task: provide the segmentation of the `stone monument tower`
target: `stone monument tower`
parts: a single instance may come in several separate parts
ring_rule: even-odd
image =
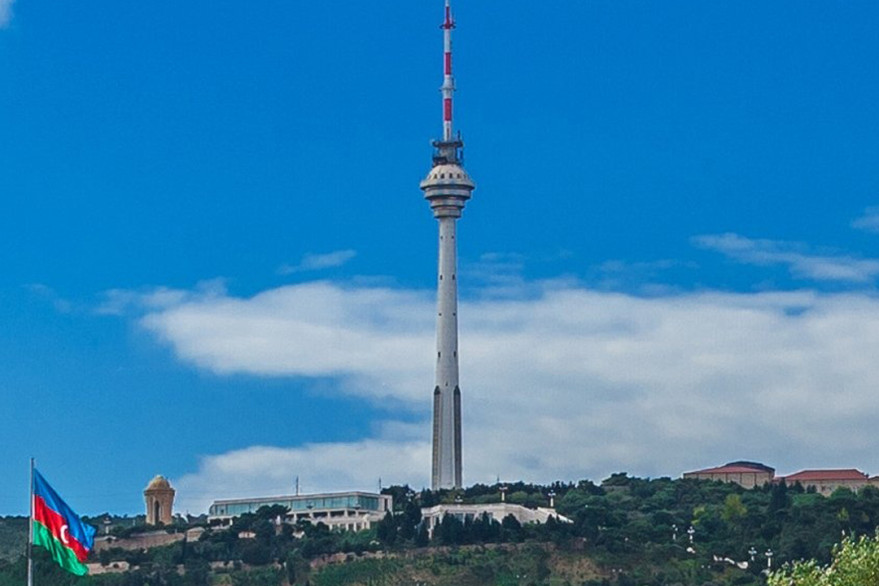
[[[172,510],[175,491],[171,486],[167,479],[160,475],[152,479],[144,491],[146,507],[146,523],[149,525],[156,525],[160,524],[169,525],[172,523]]]

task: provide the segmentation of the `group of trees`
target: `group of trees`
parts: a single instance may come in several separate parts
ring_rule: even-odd
[[[786,566],[770,575],[768,581],[768,586],[879,586],[879,534],[873,536],[847,537],[833,550],[832,561],[829,565],[823,566],[814,560],[800,561]]]
[[[217,574],[226,574],[229,585],[321,584],[321,570],[312,568],[312,562],[321,556],[341,553],[356,561],[364,552],[391,551],[404,552],[429,546],[496,545],[499,556],[509,544],[533,544],[541,551],[568,552],[569,557],[583,556],[603,568],[604,576],[585,583],[594,585],[763,584],[771,550],[774,569],[785,563],[800,562],[782,578],[770,578],[771,586],[849,585],[845,582],[818,581],[824,566],[865,558],[879,560],[879,546],[859,536],[872,536],[879,524],[879,490],[868,486],[857,493],[842,489],[826,498],[797,486],[778,484],[750,490],[731,484],[696,480],[644,479],[617,473],[598,485],[588,481],[541,486],[518,483],[506,485],[477,485],[461,491],[415,492],[404,486],[385,489],[394,496],[395,511],[367,532],[335,532],[322,525],[279,523],[287,511],[280,507],[265,507],[254,514],[242,515],[227,529],[208,527],[197,542],[184,541],[147,551],[104,550],[95,558],[106,566],[125,561],[138,569],[125,573],[78,579],[60,572],[46,559],[37,564],[46,576],[40,582],[63,586],[91,583],[115,586],[208,586]],[[443,502],[497,502],[503,492],[506,501],[531,507],[547,506],[552,496],[562,520],[553,519],[544,525],[521,525],[512,517],[497,520],[486,516],[462,519],[447,515],[430,535],[420,509]],[[0,585],[19,584],[24,570],[23,559],[0,561]],[[853,536],[838,551],[833,559],[834,546],[845,536]],[[366,573],[374,562],[350,574]]]
[[[470,502],[497,502],[504,488],[507,501],[532,506],[547,506],[550,493],[555,497],[557,511],[571,521],[521,527],[512,519],[501,520],[475,519],[462,523],[449,516],[435,531],[433,543],[449,545],[530,541],[549,542],[562,546],[586,544],[585,553],[605,567],[623,569],[615,579],[622,582],[635,575],[638,584],[693,583],[735,581],[739,584],[761,583],[763,570],[801,560],[814,560],[817,565],[829,564],[834,545],[847,535],[872,535],[879,524],[879,489],[866,487],[857,493],[842,488],[826,498],[799,485],[774,484],[747,490],[735,484],[688,479],[643,479],[617,473],[598,485],[586,480],[575,484],[558,483],[548,486],[518,484],[486,486],[478,485],[457,493],[414,494],[399,489],[394,498],[404,508],[413,503],[453,502],[454,497]],[[410,538],[419,518],[410,511],[395,518],[396,533],[386,531],[381,534],[384,544],[419,544]]]
[[[615,475],[599,487],[587,481],[568,491],[560,498],[557,510],[574,521],[574,533],[610,552],[689,543],[692,537],[686,532],[692,527],[693,547],[698,550],[709,550],[716,554],[744,560],[751,546],[762,552],[773,549],[777,560],[793,560],[810,557],[828,562],[832,547],[844,533],[872,533],[879,521],[879,490],[869,487],[856,494],[843,489],[826,498],[798,486],[788,487],[783,483],[750,490],[731,484],[695,480],[643,479]]]

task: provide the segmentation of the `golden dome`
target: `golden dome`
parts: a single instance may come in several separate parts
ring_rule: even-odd
[[[146,489],[147,490],[170,490],[171,488],[169,481],[161,475],[157,475],[151,480]]]

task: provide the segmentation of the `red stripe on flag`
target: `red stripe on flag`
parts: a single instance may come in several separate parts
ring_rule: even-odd
[[[45,526],[54,538],[58,540],[63,546],[72,550],[79,561],[84,562],[88,556],[88,552],[81,543],[69,534],[68,529],[68,522],[58,513],[48,506],[41,496],[34,496],[34,521],[38,522]]]

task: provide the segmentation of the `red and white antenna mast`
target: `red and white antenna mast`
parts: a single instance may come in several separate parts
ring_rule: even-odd
[[[443,101],[443,142],[453,142],[453,96],[455,89],[455,84],[452,69],[452,45],[451,32],[455,27],[455,23],[451,13],[450,0],[445,0],[445,20],[441,27],[444,32],[444,77],[443,84],[441,88]]]

